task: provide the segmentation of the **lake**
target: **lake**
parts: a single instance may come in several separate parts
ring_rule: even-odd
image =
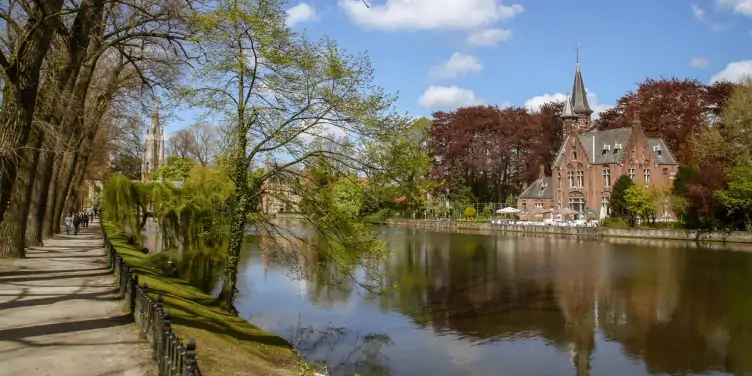
[[[287,265],[261,251],[267,239],[255,237],[242,252],[236,306],[240,315],[264,329],[279,334],[295,345],[309,360],[326,362],[334,375],[436,375],[621,375],[752,374],[752,253],[720,249],[706,250],[684,242],[654,242],[646,244],[565,238],[445,233],[406,228],[383,228],[392,256],[384,270],[384,279],[397,285],[389,296],[373,297],[347,279],[333,283],[331,275],[348,275],[344,272],[316,273],[300,280]],[[216,275],[202,265],[199,278],[206,291],[217,290]]]

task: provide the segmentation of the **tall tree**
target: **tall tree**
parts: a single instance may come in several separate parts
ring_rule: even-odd
[[[669,148],[681,163],[688,163],[692,156],[689,147],[689,141],[692,136],[699,134],[709,121],[719,114],[719,109],[723,108],[734,85],[727,82],[716,83],[707,87],[696,79],[662,78],[656,79],[649,78],[639,83],[636,91],[630,92],[618,99],[615,107],[604,112],[595,123],[595,128],[603,130],[630,126],[635,113],[639,112],[643,130],[649,136],[663,138]]]
[[[196,146],[196,141],[193,134],[187,129],[181,129],[169,136],[168,143],[169,155],[182,159],[192,158],[192,152]]]
[[[464,179],[472,190],[474,196],[481,202],[504,202],[510,196],[515,197],[521,192],[524,185],[536,179],[539,164],[551,164],[561,142],[561,124],[559,117],[562,107],[561,103],[550,103],[533,112],[523,108],[483,106],[462,107],[452,112],[437,112],[433,114],[434,120],[429,132],[431,137],[429,144],[434,159],[433,178],[442,181],[451,182],[453,169],[458,166],[464,175]]]
[[[357,135],[359,145],[367,144],[375,135],[393,130],[383,116],[393,102],[371,83],[372,71],[369,60],[364,56],[348,56],[331,39],[325,38],[317,42],[310,41],[285,27],[285,13],[279,0],[220,0],[196,18],[197,40],[201,41],[200,47],[205,55],[194,73],[203,79],[201,84],[183,91],[192,104],[215,111],[225,117],[228,130],[230,175],[236,189],[236,197],[230,218],[230,230],[223,286],[219,299],[231,310],[236,288],[238,259],[248,219],[265,233],[280,232],[259,210],[260,191],[264,181],[284,172],[287,167],[318,157],[331,158],[347,162],[351,167],[363,163],[357,152],[346,155],[307,148],[301,136],[322,134],[320,130],[335,127]],[[318,249],[336,260],[342,260],[343,255],[336,250],[346,250],[361,260],[361,265],[374,272],[376,264],[367,262],[375,255],[380,255],[381,244],[367,229],[343,217],[326,202],[309,195],[307,190],[301,189],[304,201],[301,210],[330,247],[317,244]],[[257,175],[248,173],[253,162],[280,154],[286,161]]]
[[[41,68],[61,21],[64,0],[51,0],[49,1],[36,1],[25,6],[14,2],[6,2],[0,9],[0,19],[8,32],[3,40],[6,44],[0,51],[0,67],[3,71],[4,86],[2,96],[2,105],[0,112],[0,220],[2,221],[14,187],[19,170],[19,162],[24,160],[23,149],[29,140],[40,83]]]

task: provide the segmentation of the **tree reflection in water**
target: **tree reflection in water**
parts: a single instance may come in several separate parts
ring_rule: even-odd
[[[319,365],[332,375],[339,376],[349,376],[357,374],[372,376],[386,376],[391,375],[388,365],[388,358],[381,351],[393,343],[389,336],[382,333],[359,333],[343,327],[337,327],[329,325],[320,327],[308,326],[303,326],[299,324],[289,328],[285,337],[295,348],[303,354],[306,361]]]

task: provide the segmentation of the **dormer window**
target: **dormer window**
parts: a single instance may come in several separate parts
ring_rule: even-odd
[[[622,148],[622,144],[618,143],[615,143],[613,148],[614,152],[612,153],[617,154]]]
[[[657,146],[653,146],[653,150],[659,157],[662,156],[662,150],[660,146],[656,145]]]
[[[547,183],[543,182],[542,182],[540,186],[539,193],[538,191],[538,196],[543,196],[544,192],[547,187]]]

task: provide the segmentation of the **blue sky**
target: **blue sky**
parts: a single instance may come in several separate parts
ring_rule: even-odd
[[[390,92],[399,92],[398,110],[418,116],[429,116],[432,111],[479,103],[502,105],[534,106],[553,98],[560,99],[571,89],[575,63],[575,48],[580,44],[580,60],[591,103],[596,111],[606,109],[644,78],[662,76],[693,77],[705,82],[721,78],[736,80],[746,74],[752,74],[752,0],[624,0],[620,1],[574,0],[526,0],[512,1],[486,0],[367,0],[372,7],[366,9],[361,0],[307,0],[303,2],[293,1],[288,4],[288,24],[294,29],[314,37],[329,35],[351,52],[367,51],[373,62],[376,83]],[[184,119],[168,125],[168,133],[190,123],[190,116],[180,115]]]

